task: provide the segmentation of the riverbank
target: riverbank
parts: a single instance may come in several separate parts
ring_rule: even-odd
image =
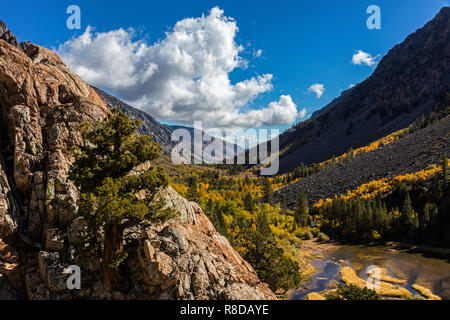
[[[309,293],[330,290],[343,283],[341,271],[345,266],[354,270],[356,276],[365,282],[369,276],[366,272],[368,266],[376,265],[381,268],[385,274],[383,274],[385,280],[393,279],[397,281],[385,281],[397,287],[392,292],[399,293],[396,298],[427,298],[425,289],[429,290],[433,297],[440,296],[444,299],[450,299],[450,262],[446,260],[435,258],[438,252],[442,258],[442,253],[446,254],[445,250],[428,250],[424,253],[417,253],[417,249],[422,251],[423,247],[407,246],[397,243],[389,243],[382,245],[352,245],[335,242],[318,242],[314,240],[305,240],[295,251],[300,256],[298,260],[303,261],[304,265],[300,265],[305,279],[301,287],[296,290],[291,290],[288,295],[290,299],[305,299]],[[390,285],[388,289],[394,289]],[[403,296],[397,297],[403,292]],[[406,294],[407,290],[411,294]],[[385,289],[384,293],[389,292]]]
[[[395,242],[387,242],[385,245],[392,248],[394,250],[406,250],[411,253],[416,253],[428,255],[441,259],[450,259],[450,249],[446,248],[442,248],[426,246],[422,245],[415,245],[403,243]]]

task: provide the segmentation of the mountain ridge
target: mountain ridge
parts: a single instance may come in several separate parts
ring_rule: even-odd
[[[433,107],[441,102],[450,88],[450,7],[444,7],[430,22],[410,35],[401,43],[393,47],[379,63],[372,75],[364,81],[344,93],[322,109],[314,113],[312,117],[280,135],[280,150],[285,150],[280,159],[280,173],[290,172],[302,163],[308,164],[325,160],[335,155],[345,153],[349,148],[361,146],[407,126],[418,117],[431,111]]]

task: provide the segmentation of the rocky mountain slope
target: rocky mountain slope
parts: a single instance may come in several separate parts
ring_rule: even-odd
[[[361,153],[354,158],[326,169],[283,188],[275,192],[274,198],[278,203],[285,194],[288,207],[294,207],[298,190],[304,191],[307,195],[310,205],[322,198],[329,198],[355,188],[373,180],[419,171],[432,164],[437,164],[444,153],[450,154],[450,116],[449,116],[427,127],[367,153]]]
[[[286,150],[280,158],[280,173],[288,172],[298,167],[302,162],[306,164],[323,161],[335,155],[343,154],[351,147],[355,148],[376,140],[390,133],[406,127],[419,116],[428,112],[443,100],[450,89],[450,7],[443,7],[433,20],[409,36],[400,44],[395,46],[379,63],[372,75],[366,80],[344,93],[320,111],[315,113],[312,118],[283,133],[280,137],[280,150]]]
[[[47,49],[30,43],[25,51],[0,39],[0,286],[0,297],[38,299],[176,299],[271,299],[276,298],[265,283],[261,282],[254,271],[230,245],[227,240],[218,234],[198,205],[187,201],[170,188],[164,193],[169,205],[179,212],[178,218],[162,225],[143,230],[126,230],[127,249],[129,256],[125,263],[128,271],[125,280],[129,288],[126,292],[110,291],[104,283],[100,270],[99,257],[92,256],[89,262],[81,264],[81,290],[68,290],[65,283],[70,273],[68,267],[77,263],[75,259],[79,241],[78,232],[83,226],[83,221],[76,215],[78,192],[67,178],[68,169],[74,160],[70,148],[82,142],[78,127],[81,122],[102,120],[110,111],[97,93],[69,69],[56,54]]]
[[[104,102],[108,108],[117,108],[129,116],[132,120],[140,120],[142,123],[142,127],[139,132],[142,134],[153,134],[153,140],[159,143],[166,154],[170,155],[171,150],[177,144],[171,139],[172,132],[178,129],[186,129],[191,134],[192,140],[191,138],[192,153],[194,153],[194,128],[190,127],[173,125],[169,126],[162,124],[145,112],[131,106],[111,95],[96,87],[92,87]],[[244,150],[235,144],[229,142],[223,141],[224,155],[225,157],[226,147],[234,150],[236,154]],[[198,135],[203,135],[205,141],[212,141],[216,138],[212,138],[206,133],[196,129]],[[211,142],[203,142],[202,149],[203,149]],[[210,161],[213,159],[205,158],[204,161]]]
[[[153,135],[154,140],[160,144],[164,150],[169,151],[174,144],[171,139],[172,130],[168,127],[160,123],[155,119],[151,116],[146,113],[127,104],[111,95],[96,87],[92,87],[100,97],[106,105],[110,108],[117,108],[129,116],[133,120],[139,120],[142,122],[142,126],[139,132],[146,135],[151,134]]]
[[[204,149],[213,141],[222,141],[223,145],[223,154],[224,160],[227,156],[226,152],[229,148],[229,150],[234,150],[234,154],[232,156],[236,155],[245,150],[236,144],[226,141],[222,139],[211,136],[205,132],[203,132],[196,128],[176,125],[172,125],[168,127],[173,131],[180,129],[187,130],[190,134],[192,138],[191,144],[192,148],[192,153],[194,153],[194,139],[195,135],[202,136],[204,140],[202,144],[202,149]],[[204,158],[205,161],[213,161],[213,158]],[[206,156],[208,155],[203,155]]]
[[[7,26],[4,22],[0,20],[0,39],[3,40],[17,48],[22,50],[26,50],[30,42],[23,42],[19,43],[12,31],[8,30]]]

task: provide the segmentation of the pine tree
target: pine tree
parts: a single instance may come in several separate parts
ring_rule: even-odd
[[[195,202],[200,202],[200,195],[198,189],[198,181],[197,177],[193,176],[189,177],[187,182],[188,186],[188,190],[187,195],[188,200]]]
[[[251,213],[253,213],[255,210],[255,206],[254,201],[251,194],[248,192],[247,192],[244,197],[243,201],[244,209]]]
[[[411,235],[412,228],[414,223],[412,214],[413,210],[410,195],[408,191],[407,190],[401,209],[401,215],[400,220],[402,232],[402,235],[408,237],[408,239]]]
[[[272,185],[270,181],[266,176],[263,180],[263,186],[262,184],[263,194],[263,201],[264,203],[273,204],[273,190]]]
[[[123,246],[123,231],[127,228],[134,226],[145,226],[152,222],[161,222],[173,216],[171,210],[164,210],[164,201],[157,196],[168,184],[168,180],[162,168],[152,166],[146,170],[138,171],[130,174],[131,170],[141,164],[157,159],[160,152],[160,147],[152,141],[152,137],[144,135],[139,136],[135,133],[140,126],[140,121],[132,121],[123,113],[114,108],[106,120],[96,122],[93,126],[84,122],[80,127],[84,144],[75,150],[77,158],[71,168],[69,177],[80,190],[79,208],[78,214],[84,218],[88,225],[88,232],[84,236],[83,246],[79,248],[84,251],[102,253],[102,267],[106,282],[113,289],[120,289],[120,275],[117,267],[126,257]]]
[[[301,227],[305,227],[307,225],[308,219],[308,207],[307,198],[305,194],[300,190],[297,197],[294,214],[294,218],[297,225]]]

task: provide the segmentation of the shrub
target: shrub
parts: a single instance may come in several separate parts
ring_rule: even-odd
[[[305,237],[306,230],[304,229],[298,229],[294,232],[294,236],[300,239],[304,239]]]
[[[343,285],[339,285],[337,291],[332,292],[326,295],[326,300],[381,300],[380,295],[376,291],[366,288],[360,288],[354,285],[345,286]]]
[[[330,240],[328,236],[325,234],[321,232],[322,233],[319,233],[318,237],[319,241],[325,242]]]
[[[306,240],[312,240],[314,237],[312,233],[310,232],[312,231],[306,231],[304,234],[304,235],[303,239]]]
[[[372,230],[371,233],[371,240],[376,241],[380,240],[381,239],[381,235],[375,230]]]
[[[320,232],[320,229],[316,227],[312,228],[311,227],[311,231],[313,235],[313,237],[318,237]]]
[[[292,237],[289,237],[289,241],[291,245],[295,247],[299,247],[301,246],[303,242],[300,238],[294,237],[290,236]]]

